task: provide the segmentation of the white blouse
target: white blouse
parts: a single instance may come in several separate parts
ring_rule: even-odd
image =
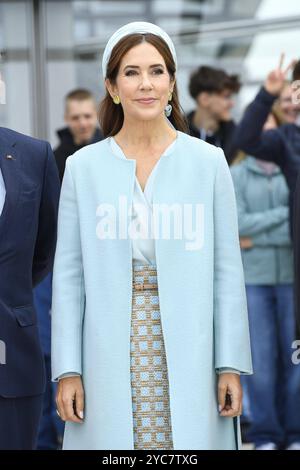
[[[155,175],[158,170],[160,160],[164,157],[172,152],[178,139],[178,131],[177,133],[177,137],[166,149],[154,166],[147,180],[145,187],[143,192],[137,177],[135,179],[135,185],[133,198],[132,217],[132,222],[134,219],[134,225],[138,227],[138,232],[140,236],[132,239],[132,256],[134,265],[141,264],[155,264],[155,242],[153,234],[153,215],[152,210],[153,190],[153,186]],[[122,158],[127,158],[122,149],[117,143],[114,137],[109,137],[109,140],[113,153]]]

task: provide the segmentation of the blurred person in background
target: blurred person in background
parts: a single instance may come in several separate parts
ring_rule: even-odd
[[[191,96],[195,101],[197,106],[196,110],[191,111],[187,116],[191,135],[199,138],[209,143],[222,148],[225,154],[228,164],[233,160],[236,150],[233,145],[233,137],[236,125],[232,118],[231,112],[234,105],[234,94],[238,93],[241,86],[237,75],[228,75],[225,71],[207,66],[201,66],[191,75],[189,85],[189,91]]]
[[[289,226],[289,191],[284,177],[276,164],[247,156],[244,160],[230,167],[236,192],[239,222],[239,228],[246,285],[254,375],[248,378],[242,377],[244,389],[249,400],[250,426],[246,436],[247,440],[254,443],[257,450],[274,450],[282,447],[291,450],[300,450],[300,368],[291,362],[291,345],[294,338],[295,324],[293,296],[293,257]],[[277,112],[282,104],[281,98],[273,113],[270,113],[264,127],[264,131],[275,129],[280,123]],[[289,119],[291,117],[287,106],[284,110]],[[288,86],[282,96],[288,96]]]
[[[62,181],[65,168],[65,162],[68,156],[88,144],[94,143],[103,139],[102,133],[97,125],[97,114],[96,103],[92,94],[90,91],[83,89],[76,89],[67,94],[65,101],[65,113],[64,115],[66,126],[56,132],[60,140],[60,144],[54,151],[55,156],[61,180]]]
[[[290,106],[294,107],[296,114],[295,122],[289,122],[275,129],[270,129],[263,132],[263,127],[271,108],[278,97],[282,92],[286,86],[286,78],[290,69],[293,68],[292,78],[293,82],[300,80],[300,61],[293,60],[285,69],[283,68],[284,54],[281,54],[279,64],[277,68],[269,73],[262,87],[253,101],[247,108],[241,121],[237,127],[235,134],[235,145],[239,148],[257,158],[276,163],[281,169],[286,179],[290,191],[289,196],[290,220],[290,229],[295,249],[294,262],[294,268],[296,276],[295,281],[295,292],[294,290],[296,319],[297,326],[295,336],[300,338],[300,310],[299,287],[300,255],[298,246],[300,242],[298,238],[294,239],[293,234],[293,227],[297,227],[299,222],[293,222],[293,217],[299,205],[298,201],[294,206],[294,195],[299,193],[296,189],[296,183],[298,174],[300,170],[300,108],[299,91],[295,92],[295,98]]]
[[[298,172],[300,169],[300,105],[293,103],[288,106],[294,107],[296,114],[295,122],[289,122],[276,128],[264,130],[263,127],[274,103],[281,94],[286,86],[286,78],[289,71],[294,66],[294,76],[297,65],[293,60],[284,70],[283,66],[284,54],[282,54],[277,68],[269,73],[262,87],[251,104],[247,108],[241,121],[236,129],[234,141],[236,146],[241,149],[246,153],[260,159],[276,163],[281,169],[286,179],[290,192],[289,196],[290,218],[290,228],[292,228],[293,204],[293,200]]]
[[[296,124],[297,120],[299,114],[297,108],[293,102],[293,88],[291,83],[286,80],[283,88],[277,100],[275,100],[272,106],[270,113],[264,126],[264,131],[269,130],[277,128],[284,124]],[[233,165],[243,160],[247,155],[243,150],[239,150],[231,163]]]
[[[293,102],[293,89],[292,85],[289,81],[285,81],[280,95],[273,105],[273,114],[277,117],[278,125],[287,124],[296,124],[299,113],[299,109]]]
[[[295,282],[295,308],[296,312],[297,332],[297,338],[300,338],[300,171],[299,169],[298,176],[294,196],[294,207],[293,216],[294,220],[293,229],[294,262]],[[297,102],[299,107],[300,105],[300,59],[296,64],[293,71],[293,81],[297,85],[294,89],[295,93],[294,97]],[[300,127],[300,118],[299,120],[300,112],[298,118],[298,124]]]
[[[295,297],[295,308],[296,312],[297,332],[297,338],[300,339],[300,172],[299,170],[296,186],[294,198],[294,221],[293,228],[294,238],[293,242],[294,250],[294,261],[295,283],[295,291],[294,289]]]

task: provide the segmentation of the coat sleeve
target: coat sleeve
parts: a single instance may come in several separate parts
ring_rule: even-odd
[[[234,189],[229,168],[222,149],[218,149],[218,161],[215,180],[214,195],[214,335],[215,369],[224,367],[237,369],[241,374],[253,374],[252,365],[246,294],[238,231],[237,210]]]
[[[52,380],[57,381],[59,376],[64,373],[73,372],[82,374],[82,327],[85,304],[84,278],[81,247],[79,220],[75,189],[70,167],[69,157],[67,161],[66,168],[62,183],[58,214],[57,246],[54,260],[52,294],[52,335],[51,344],[52,366]]]
[[[43,185],[40,207],[39,214],[38,230],[35,245],[32,268],[32,283],[34,287],[42,281],[53,268],[53,260],[55,251],[57,231],[57,215],[60,187],[60,183],[53,153],[49,143],[46,143],[46,160]]]
[[[282,169],[285,165],[284,152],[285,145],[281,133],[276,129],[264,131],[263,127],[275,101],[276,97],[267,92],[263,86],[253,101],[247,108],[240,122],[236,128],[234,136],[234,145],[247,153],[257,158],[277,163]]]

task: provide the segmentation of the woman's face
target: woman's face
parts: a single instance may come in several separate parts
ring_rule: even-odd
[[[174,82],[170,81],[170,77],[164,59],[155,47],[146,42],[133,47],[122,58],[115,85],[111,85],[106,79],[106,85],[112,97],[117,94],[119,95],[125,118],[133,120],[153,120],[163,115],[165,106],[168,104],[168,93],[173,91]]]

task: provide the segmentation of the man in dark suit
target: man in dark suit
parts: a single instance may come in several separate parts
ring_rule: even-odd
[[[57,215],[60,186],[58,172],[50,145],[46,142],[35,139],[4,128],[0,128],[0,345],[0,449],[34,449],[36,445],[37,431],[41,413],[43,395],[45,388],[45,371],[38,331],[36,311],[33,304],[33,289],[48,273],[52,269],[56,243]]]

